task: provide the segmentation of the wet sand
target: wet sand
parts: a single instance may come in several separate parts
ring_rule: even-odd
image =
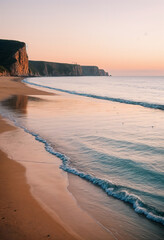
[[[86,239],[90,240],[95,239],[113,239],[112,234],[103,229],[96,221],[78,206],[74,198],[67,190],[68,184],[67,174],[62,171],[59,167],[59,163],[54,163],[53,156],[47,157],[48,153],[44,149],[44,147],[39,145],[30,135],[26,134],[23,130],[9,124],[0,117],[0,146],[2,151],[0,153],[0,203],[0,239],[29,239],[69,239]],[[6,99],[11,95],[18,95],[22,96],[33,95],[48,95],[49,93],[35,89],[29,87],[20,82],[20,78],[8,78],[0,77],[0,100]],[[49,198],[45,191],[48,187],[53,196]],[[39,164],[45,159],[50,162],[45,164]],[[50,173],[48,177],[46,173]],[[17,147],[22,150],[16,149]],[[58,162],[61,160],[56,159]]]
[[[29,187],[26,182],[25,175],[25,171],[24,167],[19,164],[8,158],[6,154],[0,151],[0,166],[0,195],[1,193],[0,202],[0,239],[4,240],[13,239],[19,240],[20,239],[37,239],[76,239],[70,234],[59,224],[54,220],[43,210],[32,196],[31,196]]]
[[[31,195],[30,188],[26,181],[25,172],[26,171],[24,167],[18,163],[8,158],[7,154],[0,150],[0,217],[0,239],[4,240],[13,239],[11,240],[28,239],[28,240],[33,239],[37,240],[44,239],[79,239],[73,236],[72,234],[65,230],[63,226],[52,218],[49,214],[46,213],[38,203]],[[13,80],[21,80],[21,78],[5,77],[0,77],[0,100],[4,99],[8,97],[13,94],[28,95],[28,94],[35,95],[39,95],[48,94],[47,92],[36,90],[26,86],[18,81],[10,81]],[[15,127],[8,124],[0,117],[0,133],[7,131],[11,131],[15,129]]]

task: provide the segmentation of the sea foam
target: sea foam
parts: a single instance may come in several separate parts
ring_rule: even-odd
[[[64,90],[59,88],[55,88],[38,84],[31,82],[28,81],[28,79],[25,79],[21,81],[23,82],[32,85],[45,88],[54,90],[71,94],[82,96],[93,98],[115,102],[121,103],[134,105],[138,105],[143,107],[155,109],[164,110],[164,105],[160,104],[144,102],[140,101],[127,100],[127,99],[116,98],[104,96],[100,96],[92,94],[82,93],[74,91]]]
[[[0,113],[3,117],[8,119],[14,123],[14,125],[22,129],[27,133],[33,136],[38,141],[44,144],[45,150],[51,154],[54,155],[62,160],[62,164],[60,166],[61,169],[67,172],[75,175],[91,183],[100,188],[109,196],[111,196],[122,201],[131,205],[135,211],[136,212],[143,215],[148,219],[161,224],[164,225],[164,212],[158,210],[151,206],[150,206],[143,202],[141,198],[134,194],[129,192],[125,186],[122,186],[114,183],[108,180],[99,178],[91,175],[84,172],[82,172],[77,169],[70,166],[70,161],[69,157],[62,153],[55,151],[55,150],[50,143],[43,138],[38,134],[31,131],[22,125],[12,116],[8,113],[6,112],[0,111]]]

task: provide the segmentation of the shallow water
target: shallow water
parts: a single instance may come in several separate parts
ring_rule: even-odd
[[[43,86],[49,89],[55,89],[60,91],[78,95],[111,101],[129,104],[142,106],[150,108],[160,109],[164,110],[164,94],[163,96],[164,88],[164,77],[111,77],[113,78],[107,77],[59,77],[51,77],[47,78],[41,77],[43,78],[29,78],[27,81],[25,78],[24,82],[28,82],[30,84],[37,86]]]
[[[17,98],[4,103],[1,109],[1,113],[13,120],[20,126],[22,126],[32,133],[40,134],[36,139],[47,144],[47,151],[59,156],[63,160],[61,168],[74,174],[69,176],[70,181],[70,185],[69,189],[73,192],[81,206],[88,211],[106,228],[113,231],[117,239],[125,239],[125,237],[130,237],[130,239],[153,239],[162,239],[163,237],[164,178],[164,150],[163,137],[164,129],[163,125],[164,115],[164,111],[138,105],[121,103],[88,97],[63,94],[56,96],[40,96],[39,98],[31,97],[27,99]],[[127,84],[125,78],[121,79],[124,84],[119,85],[120,77],[112,86],[111,81],[116,81],[111,78],[110,81],[112,98],[120,98],[126,100],[145,102],[150,104],[163,105],[161,92],[163,84],[162,79],[158,79],[156,83],[161,84],[161,87],[155,85],[155,83],[152,79],[145,83],[143,78],[136,87],[137,81],[134,82],[133,91],[136,86],[135,99],[132,93],[132,80],[128,79]],[[103,84],[103,78],[97,78],[92,86],[92,92],[90,92],[90,78],[56,78],[45,79],[43,78],[37,78],[29,80],[52,87],[52,80],[57,88],[71,91],[84,92],[82,85],[88,86],[85,92],[88,95],[91,93],[97,96],[98,90],[100,88],[101,96],[105,96],[106,89],[102,90],[102,86],[106,86],[106,77]],[[119,227],[116,232],[115,226],[112,222],[118,223]],[[142,99],[143,89],[147,90]],[[131,83],[131,92],[127,86]],[[145,88],[141,87],[143,81]],[[68,89],[67,89],[70,81],[72,81]],[[152,86],[148,89],[152,80]],[[22,99],[23,104],[18,103]],[[123,89],[128,92],[122,93]],[[108,98],[110,95],[108,88]],[[142,94],[139,94],[141,88]]]

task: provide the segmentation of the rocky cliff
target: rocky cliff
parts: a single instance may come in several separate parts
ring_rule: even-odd
[[[36,76],[81,76],[82,74],[82,70],[80,65],[71,64],[61,63],[50,62],[40,61],[29,61],[30,75],[33,76],[33,75]]]
[[[99,72],[100,76],[109,76],[108,72],[106,72],[102,69],[99,69]]]
[[[99,68],[96,66],[82,66],[82,75],[85,76],[99,76]]]
[[[29,61],[30,75],[33,76],[108,76],[108,73],[103,70],[101,70],[96,66],[81,66],[76,64],[58,63],[53,62],[37,61]]]
[[[28,58],[26,50],[26,46],[24,42],[22,42],[11,40],[0,40],[0,75],[4,75],[21,76],[26,76],[29,74],[28,59]]]
[[[11,40],[0,40],[0,76],[4,75],[21,76],[108,76],[108,73],[106,72],[102,69],[100,69],[96,66],[81,66],[77,64],[58,63],[54,62],[36,61],[28,61],[28,58],[26,50],[26,46],[24,42],[22,42]]]
[[[108,76],[108,73],[106,72],[102,69],[100,69],[96,66],[82,66],[82,75],[85,76]]]

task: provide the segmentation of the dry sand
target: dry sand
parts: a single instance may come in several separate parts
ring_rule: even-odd
[[[7,155],[0,150],[0,240],[19,240],[26,239],[30,240],[53,239],[63,239],[67,240],[72,239],[77,239],[64,229],[65,228],[61,225],[45,212],[38,203],[32,196],[30,192],[30,186],[26,183],[25,172],[25,168],[18,163],[8,158]],[[37,90],[20,83],[21,78],[5,77],[0,77],[0,100],[4,99],[12,95],[36,95],[49,94],[46,92]],[[16,128],[8,124],[0,118],[0,133],[7,131],[11,131]]]

